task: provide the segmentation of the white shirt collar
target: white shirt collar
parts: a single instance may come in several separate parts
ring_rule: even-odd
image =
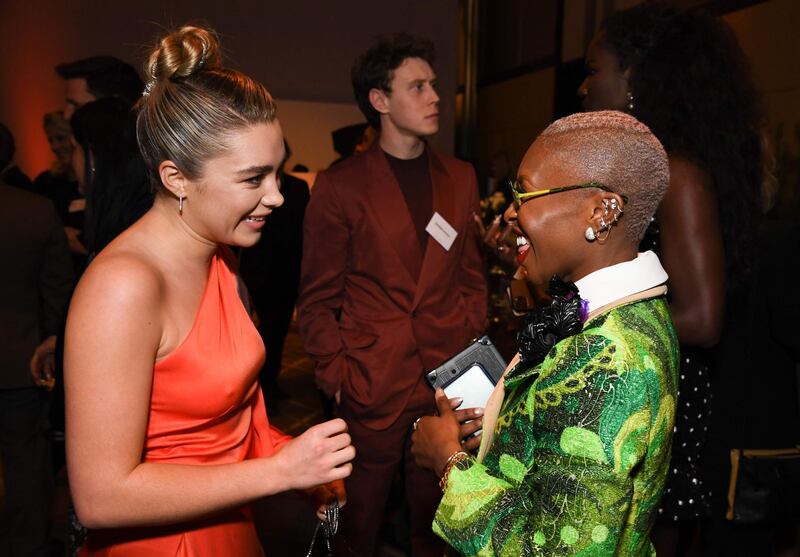
[[[590,312],[623,298],[655,287],[665,283],[668,277],[657,256],[653,251],[639,253],[636,259],[600,269],[574,282],[582,299],[588,301]]]

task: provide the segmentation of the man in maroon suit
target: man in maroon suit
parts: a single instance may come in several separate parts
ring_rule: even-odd
[[[416,467],[410,455],[410,432],[416,418],[436,412],[433,393],[423,375],[465,347],[486,327],[487,293],[479,244],[472,216],[478,207],[477,184],[472,166],[428,147],[424,138],[438,132],[439,98],[432,69],[433,49],[431,42],[403,34],[384,38],[357,60],[351,75],[359,107],[381,136],[368,150],[318,175],[305,218],[303,259],[298,316],[306,350],[316,361],[318,386],[337,401],[337,414],[346,420],[357,452],[353,472],[346,482],[349,503],[343,510],[339,539],[350,555],[373,556],[392,479],[400,468],[404,471],[406,495],[411,512],[411,546],[413,556],[442,555],[444,547],[431,531],[432,517],[441,496],[435,475]]]

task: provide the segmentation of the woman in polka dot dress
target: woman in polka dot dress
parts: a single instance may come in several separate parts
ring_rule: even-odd
[[[671,182],[641,249],[657,249],[669,277],[670,310],[681,345],[681,371],[670,474],[653,537],[659,556],[696,554],[700,520],[709,515],[711,495],[701,459],[710,417],[712,359],[706,352],[718,342],[722,331],[726,300],[741,300],[753,266],[755,231],[762,207],[763,155],[760,134],[762,121],[755,90],[744,55],[732,32],[722,20],[695,12],[680,12],[661,3],[648,3],[612,14],[603,24],[586,54],[588,76],[579,89],[586,110],[617,109],[627,111],[649,126],[669,153]]]

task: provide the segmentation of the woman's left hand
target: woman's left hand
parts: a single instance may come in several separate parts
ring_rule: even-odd
[[[454,453],[463,450],[460,440],[461,426],[455,412],[451,407],[451,403],[442,389],[436,389],[436,402],[438,410],[438,416],[426,416],[419,419],[412,435],[412,443],[411,452],[418,466],[429,469],[440,475],[447,461]]]
[[[305,490],[305,493],[312,498],[317,517],[320,521],[324,521],[326,517],[325,511],[325,507],[337,499],[340,508],[344,507],[346,503],[346,494],[344,480],[334,480],[334,481]]]

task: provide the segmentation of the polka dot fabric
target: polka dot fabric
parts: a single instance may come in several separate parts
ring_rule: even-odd
[[[708,516],[710,509],[710,493],[703,481],[701,453],[705,443],[710,413],[711,386],[708,367],[700,363],[698,356],[686,354],[682,356],[675,427],[673,437],[672,455],[667,484],[658,512],[658,520],[673,522],[696,519]]]
[[[709,367],[704,363],[704,354],[682,346],[677,409],[670,467],[666,488],[658,512],[658,522],[675,522],[706,517],[710,512],[710,490],[704,485],[701,457],[706,438],[710,416],[711,390]],[[640,252],[650,250],[658,254],[660,250],[660,229],[656,220],[652,218],[639,248]]]

